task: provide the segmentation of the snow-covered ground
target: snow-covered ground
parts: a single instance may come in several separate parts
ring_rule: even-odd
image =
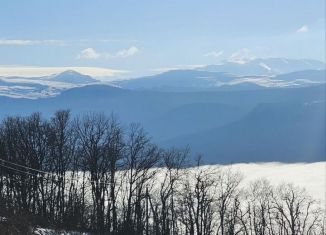
[[[36,228],[34,232],[35,235],[88,235],[88,233],[75,232],[71,231],[67,231],[61,230],[63,231],[57,231],[50,229],[40,228]]]

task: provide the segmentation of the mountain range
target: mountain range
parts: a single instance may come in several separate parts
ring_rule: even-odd
[[[125,89],[140,90],[167,91],[173,91],[177,92],[186,91],[213,91],[250,90],[268,88],[301,87],[325,83],[325,63],[313,60],[298,60],[279,58],[270,58],[268,59],[256,59],[245,62],[247,63],[226,62],[219,65],[213,65],[203,66],[196,69],[180,70],[172,70],[150,76],[114,81],[108,84],[114,86],[118,86]],[[101,84],[101,82],[89,76],[78,73],[74,71],[66,71],[62,73],[49,76],[39,77],[0,77],[0,95],[18,98],[30,98],[35,99],[58,95],[63,91],[72,88],[92,84]]]
[[[240,76],[222,72],[213,72],[198,70],[173,70],[156,75],[135,79],[126,80],[117,82],[115,84],[123,88],[137,90],[175,91],[216,91],[227,90],[225,91],[234,90],[249,90],[266,88],[302,87],[326,82],[325,77],[325,70],[306,70],[271,76],[258,76],[254,75],[250,76]]]
[[[325,71],[321,63],[302,62],[287,60],[288,63],[294,63],[285,70],[284,66],[274,67],[273,71],[287,71],[283,73],[270,75],[256,74],[237,74],[230,71],[213,71],[211,66],[189,70],[174,70],[151,76],[115,82],[111,84],[104,84],[91,77],[71,71],[52,76],[33,78],[0,78],[0,119],[10,115],[24,116],[34,112],[42,112],[43,116],[49,117],[58,109],[70,109],[73,116],[87,112],[102,112],[108,114],[115,113],[124,126],[132,122],[140,122],[156,144],[166,147],[190,147],[192,155],[203,154],[208,163],[254,162],[261,161],[305,162],[322,161],[326,155],[325,118]],[[300,63],[307,64],[314,67],[303,67]],[[293,71],[296,64],[298,64],[297,70]],[[256,63],[262,62],[256,59]]]

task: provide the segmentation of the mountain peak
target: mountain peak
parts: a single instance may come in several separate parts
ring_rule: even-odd
[[[59,75],[84,75],[74,70],[66,70],[58,74],[56,74],[56,76]]]
[[[67,70],[63,72],[53,76],[51,79],[53,81],[68,83],[79,85],[80,84],[85,84],[96,83],[99,81],[95,79],[88,75],[85,75],[80,73],[73,70]]]

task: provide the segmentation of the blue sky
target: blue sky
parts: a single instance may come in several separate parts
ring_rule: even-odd
[[[160,1],[146,0],[106,1],[58,0],[54,1],[38,0],[21,1],[15,0],[2,0],[0,4],[0,64],[5,72],[5,68],[31,66],[35,68],[67,67],[93,67],[107,69],[108,76],[112,70],[129,71],[122,76],[136,76],[148,74],[169,68],[189,68],[199,65],[220,63],[231,58],[279,57],[315,59],[325,61],[325,0],[273,0],[268,1],[254,0],[241,1],[221,0],[200,1],[196,0],[168,0]]]

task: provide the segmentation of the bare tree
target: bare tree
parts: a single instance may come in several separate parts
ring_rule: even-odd
[[[104,231],[105,227],[105,204],[107,193],[106,189],[109,182],[109,178],[108,173],[110,169],[110,162],[106,155],[106,147],[109,140],[109,130],[110,124],[107,118],[102,114],[88,114],[76,120],[76,130],[77,130],[81,148],[83,153],[83,161],[90,176],[89,180],[90,180],[92,192],[93,202],[93,228],[99,231]]]
[[[160,157],[160,152],[156,145],[151,144],[143,129],[137,124],[131,124],[128,136],[126,143],[126,148],[124,160],[124,165],[126,181],[126,204],[124,207],[124,221],[123,226],[126,233],[142,234],[144,221],[144,212],[142,207],[142,203],[145,203],[146,193],[146,186],[155,175],[158,169],[152,169],[158,164]]]
[[[243,205],[240,209],[239,219],[241,223],[242,229],[245,234],[257,234],[261,235],[268,234],[275,234],[274,230],[274,226],[272,216],[272,201],[273,189],[269,182],[265,179],[260,179],[250,183],[247,190],[245,191],[245,195],[243,199]]]
[[[232,172],[230,168],[226,170],[221,170],[218,175],[216,179],[217,185],[216,200],[216,204],[219,221],[217,233],[223,235],[228,233],[231,229],[232,233],[235,233],[234,228],[234,221],[237,216],[234,210],[239,210],[238,200],[240,191],[239,190],[239,185],[242,179],[241,174]]]
[[[302,189],[291,184],[281,184],[276,190],[276,192],[274,192],[273,201],[275,212],[275,218],[279,226],[278,230],[278,234],[289,234],[293,235],[304,234],[315,234],[315,230],[316,231],[320,230],[322,221],[320,208],[316,203],[316,201],[311,198],[304,189]]]
[[[155,218],[155,228],[156,234],[177,234],[177,214],[175,208],[175,195],[178,189],[179,183],[183,174],[182,173],[182,168],[185,167],[186,161],[187,156],[189,151],[188,149],[181,150],[173,149],[169,149],[171,150],[164,151],[162,155],[162,168],[160,172],[158,181],[160,182],[160,186],[158,192],[155,209],[157,210],[152,210],[153,214]]]
[[[214,208],[215,202],[215,193],[217,189],[216,178],[217,171],[213,168],[200,168],[201,160],[200,156],[197,161],[197,166],[193,170],[192,174],[188,175],[184,183],[179,202],[180,211],[179,209],[181,223],[185,226],[185,234],[195,234],[202,235],[211,234],[214,230],[214,218],[216,212]]]

